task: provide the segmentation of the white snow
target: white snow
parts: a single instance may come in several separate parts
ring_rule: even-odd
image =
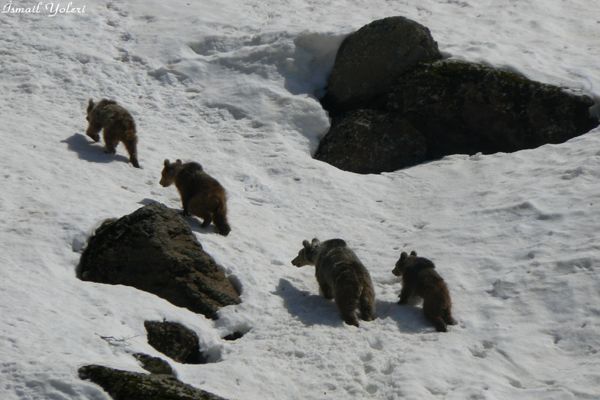
[[[600,128],[566,143],[509,154],[455,156],[392,173],[364,176],[342,171],[310,158],[330,122],[313,95],[322,88],[342,37],[374,19],[400,14],[429,26],[442,51],[456,57],[515,69],[532,78],[600,97],[600,2],[593,0],[298,0],[74,1],[73,7],[86,6],[85,14],[47,16],[43,14],[0,14],[0,110],[2,114],[0,164],[0,399],[110,399],[99,387],[76,377],[79,366],[92,363],[141,372],[132,352],[160,355],[146,343],[143,321],[167,318],[194,328],[213,362],[205,365],[173,365],[182,381],[230,399],[600,399],[600,243],[598,236],[600,197]],[[81,282],[74,271],[88,236],[102,219],[122,216],[153,200],[180,208],[177,191],[157,185],[164,158],[198,161],[228,189],[232,232],[227,238],[210,232],[196,233],[201,244],[241,284],[243,304],[222,308],[219,321],[211,321],[135,288]],[[319,296],[312,268],[295,269],[290,263],[305,239],[343,237],[369,268],[376,288],[378,319],[355,328],[342,324],[334,304]],[[390,273],[401,251],[414,249],[434,261],[449,286],[459,324],[445,334],[434,333],[418,307],[396,305],[401,283]],[[138,125],[141,170],[130,167],[121,144],[117,156],[107,156],[84,135],[86,99],[115,98],[132,112]],[[248,331],[242,339],[228,342],[220,338],[237,330]]]

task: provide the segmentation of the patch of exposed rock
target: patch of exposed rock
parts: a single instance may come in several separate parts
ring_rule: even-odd
[[[179,323],[164,321],[146,321],[144,325],[147,331],[148,343],[157,350],[174,360],[181,363],[194,364],[203,364],[207,362],[206,358],[201,352],[199,344],[199,339],[196,333],[190,329]]]

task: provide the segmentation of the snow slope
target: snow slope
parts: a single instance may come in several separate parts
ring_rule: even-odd
[[[164,318],[184,323],[198,333],[213,362],[205,365],[173,364],[181,380],[230,399],[600,399],[600,244],[598,237],[600,194],[600,129],[565,143],[509,154],[454,156],[394,173],[364,176],[341,171],[310,157],[329,121],[312,94],[322,88],[342,37],[376,18],[401,14],[427,25],[443,51],[455,57],[510,67],[535,79],[600,96],[600,3],[594,0],[331,0],[143,1],[111,2],[87,0],[84,15],[0,14],[0,111],[3,115],[0,182],[0,399],[109,399],[99,387],[78,379],[76,371],[82,365],[96,363],[141,372],[131,352],[157,353],[145,340],[144,320]],[[211,321],[137,289],[78,281],[73,273],[86,239],[102,219],[124,215],[153,200],[179,208],[177,191],[157,185],[164,158],[197,160],[228,189],[232,232],[227,238],[197,228],[200,243],[241,283],[243,304],[222,309],[219,321]],[[378,319],[355,328],[342,324],[332,303],[319,296],[312,269],[290,266],[303,239],[343,237],[369,268],[376,288]],[[459,325],[446,334],[435,333],[424,320],[420,308],[395,305],[401,284],[390,272],[401,250],[414,250],[434,261],[449,284]],[[133,113],[139,129],[141,171],[128,165],[121,145],[115,158],[84,137],[86,103],[89,98],[114,97]],[[239,329],[249,333],[231,343],[220,338]]]

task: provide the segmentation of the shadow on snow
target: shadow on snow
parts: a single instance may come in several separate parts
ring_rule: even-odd
[[[69,150],[77,153],[79,159],[90,162],[101,163],[108,163],[116,160],[129,163],[129,159],[122,155],[116,154],[108,154],[103,151],[103,148],[88,140],[87,136],[77,133],[75,133],[66,139],[61,141],[61,143],[66,143]]]

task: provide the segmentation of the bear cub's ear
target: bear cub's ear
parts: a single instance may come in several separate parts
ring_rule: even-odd
[[[413,256],[417,256],[417,255],[416,251],[412,250],[414,251],[411,251],[410,255]]]
[[[314,248],[319,246],[320,244],[320,242],[317,238],[313,238],[311,244],[312,247]]]
[[[405,252],[402,252],[400,256],[399,262],[400,261],[404,261],[408,256],[409,255]]]
[[[94,104],[93,99],[89,99],[87,110],[88,114],[94,107]]]
[[[164,166],[167,167],[170,165],[170,161],[167,159],[165,159],[164,162]]]
[[[311,246],[309,242],[307,241],[309,240],[304,240],[302,243],[304,248],[309,249],[310,249]]]

